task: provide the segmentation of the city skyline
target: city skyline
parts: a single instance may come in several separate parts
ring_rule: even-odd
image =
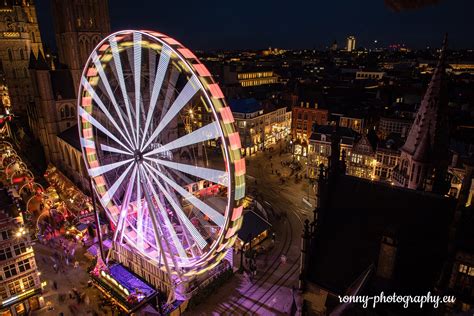
[[[380,0],[368,1],[362,4],[346,1],[342,4],[324,3],[299,5],[285,9],[282,0],[276,3],[262,2],[256,4],[244,1],[236,5],[228,3],[189,4],[187,9],[183,10],[180,3],[170,2],[161,4],[143,3],[132,8],[124,0],[115,0],[110,6],[110,18],[113,31],[130,28],[157,29],[168,35],[179,37],[193,49],[207,50],[222,49],[263,49],[271,46],[288,49],[324,49],[336,40],[340,49],[344,47],[346,37],[352,35],[356,37],[358,47],[386,47],[392,44],[404,44],[408,47],[417,49],[440,46],[444,33],[450,33],[450,49],[474,48],[474,40],[464,35],[463,30],[474,29],[474,22],[468,13],[474,11],[474,3],[466,0],[452,1],[445,1],[416,10],[394,12]],[[50,18],[51,10],[49,1],[38,2],[38,14],[44,41],[50,47],[54,47],[53,26]]]

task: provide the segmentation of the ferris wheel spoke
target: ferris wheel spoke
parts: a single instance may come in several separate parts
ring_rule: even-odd
[[[115,95],[112,91],[109,81],[106,75],[102,66],[102,64],[96,52],[93,52],[92,59],[101,79],[101,82],[104,86],[106,90],[109,99],[112,103],[119,119],[126,134],[127,134],[129,141],[132,141],[132,138],[126,125],[123,117],[122,112],[118,105]]]
[[[179,256],[183,260],[188,260],[186,253],[183,246],[178,237],[173,224],[172,224],[164,207],[161,202],[157,193],[150,178],[144,170],[143,174],[144,174],[146,178],[150,188],[155,201],[156,201],[162,219],[163,219],[166,229],[169,233],[171,237],[173,243]]]
[[[192,132],[181,137],[162,146],[155,149],[143,155],[146,156],[150,156],[156,154],[191,145],[207,141],[219,137],[218,126],[218,122],[213,122]]]
[[[149,50],[148,52],[149,78],[149,90],[147,91],[151,91],[153,90],[155,74],[156,70],[156,56],[157,54],[155,50]]]
[[[155,79],[154,82],[149,106],[143,133],[143,137],[140,146],[142,148],[145,141],[149,126],[156,106],[157,100],[159,96],[162,85],[168,66],[171,54],[171,50],[165,46],[164,46],[161,53]]]
[[[96,177],[124,165],[134,161],[134,159],[130,159],[126,160],[114,163],[88,169],[89,176],[94,177]]]
[[[117,222],[116,230],[114,234],[114,241],[120,240],[121,241],[123,237],[123,226],[125,222],[125,219],[128,213],[128,210],[133,189],[135,182],[134,180],[136,176],[137,170],[138,169],[136,164],[135,163],[130,180],[127,186],[122,204],[120,207],[120,211],[119,216]]]
[[[142,150],[150,145],[159,134],[170,122],[188,102],[189,102],[199,89],[198,79],[194,74],[188,81],[187,83],[167,112],[162,119],[144,146],[141,147],[141,151]]]
[[[225,219],[223,215],[202,201],[191,194],[180,186],[174,181],[166,176],[161,172],[152,166],[147,164],[150,170],[151,170],[168,184],[184,198],[192,204],[204,214],[206,215],[215,223],[220,227],[224,227]]]
[[[113,35],[109,40],[111,48],[118,79],[123,98],[127,113],[128,119],[128,123],[130,126],[132,132],[132,136],[134,137],[135,146],[137,146],[137,131],[133,123],[131,112],[131,107],[125,83],[121,60],[118,48],[117,43]]]
[[[124,134],[121,129],[104,104],[90,84],[88,80],[84,77],[82,77],[81,82],[82,85],[85,89],[91,96],[95,102],[113,125],[120,134],[131,147],[133,147],[132,143],[130,141]]]
[[[139,123],[140,117],[141,92],[141,64],[142,58],[141,45],[142,35],[137,32],[133,32],[133,39],[134,47],[133,45],[134,61],[134,71],[135,95],[135,112],[137,140],[137,144],[139,143],[140,133]]]
[[[148,157],[144,157],[145,159],[170,168],[178,170],[183,172],[209,181],[215,183],[228,187],[228,175],[226,171],[222,171],[208,168],[185,164],[170,161]]]
[[[131,169],[134,165],[135,164],[130,164],[127,168],[116,181],[112,184],[107,192],[101,197],[101,201],[102,205],[108,205],[108,204],[111,200],[122,183]]]
[[[79,105],[78,109],[78,113],[82,118],[86,120],[98,129],[117,143],[127,150],[129,150],[129,148],[125,145],[114,135],[106,128],[99,122],[86,111],[81,107]]]
[[[162,109],[160,116],[160,121],[162,120],[170,105],[176,86],[177,81],[180,73],[174,68],[172,68],[171,72],[166,89],[165,97],[163,102]]]
[[[170,194],[163,186],[153,173],[150,173],[152,178],[158,186],[159,190],[163,193],[167,200],[170,204],[181,221],[190,233],[192,237],[198,246],[202,250],[207,244],[207,242],[196,228],[190,221],[188,217],[184,213],[184,212],[181,208],[176,202]],[[147,163],[144,165],[148,168],[151,166]]]
[[[112,152],[127,155],[133,155],[133,153],[131,151],[127,150],[123,150],[110,146],[103,144],[100,145],[102,151]]]
[[[142,191],[141,193],[142,185],[140,179],[140,172],[138,172],[137,175],[136,179],[137,183],[136,188],[136,192],[137,214],[137,219],[136,223],[137,233],[137,244],[139,249],[142,250],[144,249],[143,238],[143,215],[144,211],[142,205]]]

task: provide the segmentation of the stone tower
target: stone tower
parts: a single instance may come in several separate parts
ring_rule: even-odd
[[[394,181],[396,185],[418,190],[428,190],[441,192],[447,169],[448,157],[448,133],[446,117],[446,102],[444,85],[445,67],[445,58],[447,42],[447,38],[445,38],[438,63],[434,71],[431,79],[405,143],[401,149],[400,164],[394,168]]]
[[[79,80],[84,66],[91,52],[101,39],[110,34],[110,24],[107,0],[52,0],[53,15],[55,32],[59,58],[59,62],[67,66],[71,71],[75,87],[78,87]]]
[[[33,0],[0,0],[0,71],[3,71],[9,90],[13,111],[18,114],[22,113],[26,113],[27,104],[32,100],[33,90],[28,70],[29,58],[31,51],[36,55],[43,50],[36,12]]]

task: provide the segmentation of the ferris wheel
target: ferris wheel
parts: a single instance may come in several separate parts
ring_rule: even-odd
[[[242,201],[245,190],[245,163],[240,153],[240,140],[230,108],[226,105],[223,94],[207,69],[191,51],[172,38],[158,32],[126,30],[114,33],[103,40],[90,55],[82,75],[78,96],[78,126],[84,160],[96,194],[115,229],[114,241],[127,244],[172,276],[188,276],[216,266],[223,258],[236,239],[242,220]]]

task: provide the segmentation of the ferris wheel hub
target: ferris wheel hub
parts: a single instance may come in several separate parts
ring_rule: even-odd
[[[139,162],[143,161],[143,155],[144,153],[139,150],[135,150],[134,152],[134,156],[135,162],[139,163]]]

